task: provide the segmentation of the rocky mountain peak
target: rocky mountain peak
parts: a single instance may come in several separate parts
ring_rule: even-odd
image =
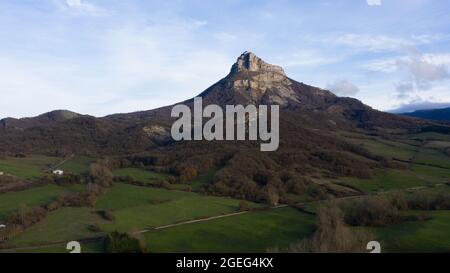
[[[231,74],[236,74],[242,72],[248,72],[246,71],[252,72],[273,73],[280,74],[285,76],[284,70],[279,66],[269,64],[265,62],[260,58],[253,53],[245,51],[238,59],[236,63],[232,67]]]
[[[243,96],[247,102],[256,103],[256,104],[264,101],[268,103],[274,103],[284,105],[291,101],[298,101],[295,92],[291,89],[292,82],[286,75],[282,67],[266,63],[252,52],[245,52],[239,56],[236,62],[232,67],[230,73],[227,78],[229,86],[236,92]]]

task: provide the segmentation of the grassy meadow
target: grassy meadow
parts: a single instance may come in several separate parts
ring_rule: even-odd
[[[74,191],[81,190],[82,186],[77,185],[68,187],[63,187],[55,185],[46,185],[44,186],[36,187],[17,192],[11,192],[0,194],[0,220],[7,215],[12,212],[18,209],[22,205],[26,205],[30,207],[42,206],[47,204],[54,200],[59,194],[66,192],[70,192]]]
[[[200,252],[211,252],[215,253],[224,252],[240,253],[257,252],[261,253],[276,247],[285,248],[295,241],[300,240],[312,234],[315,220],[313,216],[298,211],[292,208],[283,208],[274,210],[251,212],[246,214],[176,227],[146,233],[144,237],[150,252],[158,252],[169,253],[173,252],[180,253],[187,252],[191,253]]]
[[[317,217],[290,207],[270,209],[261,204],[247,202],[252,211],[242,214],[154,230],[158,227],[238,212],[241,200],[200,194],[202,188],[211,182],[219,168],[213,169],[195,178],[189,185],[173,184],[170,189],[151,187],[153,182],[167,179],[169,175],[150,171],[143,168],[125,168],[113,171],[115,177],[129,177],[148,184],[143,187],[117,182],[98,198],[94,208],[61,208],[49,213],[47,218],[8,241],[6,247],[20,247],[12,252],[53,253],[67,253],[65,242],[103,236],[108,232],[116,231],[127,232],[146,231],[142,236],[150,252],[263,252],[277,247],[282,249],[311,235]],[[425,188],[439,192],[450,189],[444,184],[450,181],[450,157],[443,152],[443,148],[450,142],[449,136],[432,133],[423,133],[405,137],[397,141],[355,134],[347,136],[355,144],[361,145],[374,154],[390,158],[404,167],[395,169],[373,169],[373,175],[368,180],[348,177],[336,179],[341,183],[356,188],[367,194],[383,194],[400,191],[409,192],[413,189]],[[450,252],[450,211],[432,211],[430,221],[409,221],[383,228],[361,228],[371,230],[381,242],[385,252]],[[67,186],[45,185],[20,191],[0,194],[0,220],[23,204],[33,207],[48,204],[60,194],[85,189],[82,185]],[[24,158],[0,158],[0,171],[33,181],[43,175],[48,168],[62,162],[62,158],[35,155]],[[65,171],[78,174],[88,173],[90,164],[96,159],[76,155],[57,167]],[[101,242],[82,243],[82,251],[88,253],[103,252]],[[306,211],[315,212],[323,201],[304,204]],[[305,195],[291,196],[300,202],[308,200]],[[106,211],[114,218],[107,221],[101,214]],[[319,182],[330,183],[329,179]],[[412,214],[421,212],[407,212]]]
[[[403,223],[389,227],[377,228],[366,228],[373,232],[382,243],[383,247],[383,252],[400,253],[412,253],[417,252],[422,253],[427,252],[431,253],[440,252],[450,252],[450,211],[446,210],[442,211],[426,212],[431,214],[432,219],[427,221],[421,222],[412,221]],[[409,212],[412,214],[423,213],[419,211]]]
[[[108,231],[118,230],[126,232],[134,230],[144,229],[171,224],[183,221],[218,215],[234,212],[238,210],[240,200],[228,198],[201,195],[196,193],[144,187],[122,184],[115,185],[105,194],[101,197],[96,206],[96,210],[111,210],[115,218],[115,222],[106,224],[102,227]],[[261,205],[250,203],[250,207],[260,207]]]
[[[18,247],[31,246],[42,244],[48,244],[62,242],[66,242],[103,235],[101,232],[94,232],[89,229],[90,225],[97,224],[101,224],[105,222],[99,214],[88,208],[61,208],[55,211],[50,212],[46,219],[39,223],[31,227],[24,232],[18,235],[8,242],[8,246]]]
[[[154,172],[139,168],[121,168],[123,169],[118,169],[113,172],[114,176],[121,177],[130,177],[137,181],[149,183],[151,184],[153,182],[157,180],[162,180],[166,179],[170,176],[169,175],[161,173]]]
[[[64,158],[39,155],[30,155],[24,158],[8,157],[0,157],[0,172],[2,172],[16,176],[24,179],[33,181],[41,177],[55,166],[59,169],[69,173],[80,174],[88,173],[90,164],[94,162],[94,158],[82,156],[75,156],[69,159],[60,165]]]

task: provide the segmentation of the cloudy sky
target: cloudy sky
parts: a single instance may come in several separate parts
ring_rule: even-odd
[[[423,108],[450,105],[450,20],[448,20],[449,2],[440,0],[319,0],[315,1],[283,0],[274,1],[254,0],[175,0],[171,1],[129,0],[0,0],[0,118],[8,116],[19,117],[30,116],[56,109],[69,109],[77,112],[99,116],[115,113],[150,109],[174,103],[194,96],[227,74],[231,66],[243,51],[250,50],[268,62],[283,66],[291,78],[316,86],[329,89],[340,95],[355,97],[375,108],[382,110]]]

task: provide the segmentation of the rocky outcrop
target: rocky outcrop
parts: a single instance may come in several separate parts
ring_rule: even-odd
[[[282,77],[286,77],[283,68],[279,66],[268,64],[251,52],[244,52],[237,60],[237,62],[233,65],[230,74],[236,74],[242,72],[257,72],[273,74],[278,74]]]

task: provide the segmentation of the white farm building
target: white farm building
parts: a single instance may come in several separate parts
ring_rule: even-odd
[[[60,170],[55,170],[54,169],[53,174],[56,175],[60,176],[64,174],[64,171]]]

